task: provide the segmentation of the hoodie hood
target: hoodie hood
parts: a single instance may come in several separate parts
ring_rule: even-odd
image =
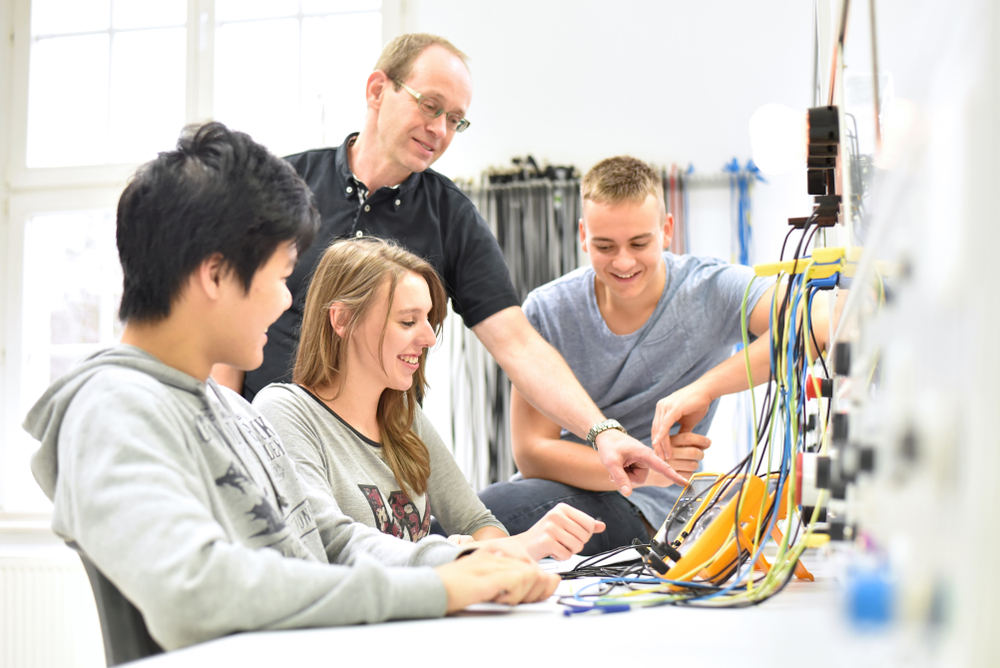
[[[208,405],[205,395],[206,384],[185,373],[164,364],[153,356],[137,347],[123,344],[98,352],[85,359],[66,374],[55,381],[29,411],[22,426],[33,437],[42,444],[31,458],[31,469],[34,477],[48,498],[53,500],[58,473],[57,448],[59,434],[66,411],[77,394],[99,371],[112,367],[126,368],[144,373],[169,386],[197,395]]]

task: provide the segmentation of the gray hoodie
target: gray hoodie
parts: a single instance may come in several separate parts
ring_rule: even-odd
[[[42,444],[31,460],[32,473],[53,504],[53,530],[67,541],[74,542],[143,614],[152,637],[169,650],[239,631],[323,626],[444,615],[447,595],[440,579],[429,567],[454,560],[459,549],[442,540],[427,539],[411,545],[344,518],[323,545],[312,513],[338,513],[337,508],[311,509],[283,446],[268,422],[238,395],[210,380],[205,383],[166,365],[138,348],[120,345],[93,355],[52,385],[29,412],[23,427]]]

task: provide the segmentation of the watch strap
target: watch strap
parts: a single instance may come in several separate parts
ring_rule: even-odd
[[[627,435],[627,431],[616,419],[605,419],[592,426],[587,435],[588,442],[596,449],[596,439],[599,434],[610,429],[616,429]]]

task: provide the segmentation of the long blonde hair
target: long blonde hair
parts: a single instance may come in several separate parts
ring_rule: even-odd
[[[381,362],[384,338],[398,281],[409,272],[423,277],[429,288],[432,304],[428,319],[436,335],[440,334],[447,311],[446,293],[436,272],[430,264],[394,243],[369,237],[338,240],[328,247],[316,268],[306,299],[300,338],[292,381],[309,389],[321,386],[336,386],[338,378],[346,377],[348,345],[357,328],[380,298],[382,285],[388,285],[388,311],[379,342],[379,357]],[[426,387],[425,369],[426,353],[421,355],[410,389],[403,391],[386,388],[379,399],[377,417],[385,460],[398,482],[418,494],[425,494],[430,473],[430,457],[426,446],[412,429],[418,398]],[[348,320],[342,337],[337,334],[331,323],[330,310],[337,303],[345,305]],[[336,399],[345,388],[342,383],[335,396],[326,400]]]

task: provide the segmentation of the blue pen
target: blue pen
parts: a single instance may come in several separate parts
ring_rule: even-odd
[[[563,616],[569,616],[573,614],[584,613],[595,611],[601,613],[609,613],[626,612],[632,609],[630,605],[608,605],[606,606],[591,606],[587,607],[581,606],[568,606],[568,609],[563,610]]]

